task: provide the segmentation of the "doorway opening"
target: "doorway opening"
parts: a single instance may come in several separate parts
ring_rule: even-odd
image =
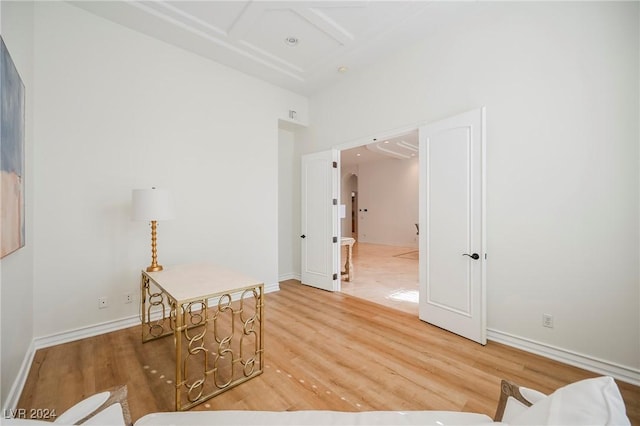
[[[350,276],[342,275],[341,292],[403,311],[418,316],[419,277],[418,272],[419,249],[418,242],[418,189],[419,177],[418,154],[418,130],[414,129],[391,137],[375,139],[360,146],[341,150],[341,202],[344,206],[345,214],[340,220],[343,242],[339,259],[344,271],[348,262],[348,245],[343,243],[346,236],[355,239],[352,250],[352,268]]]

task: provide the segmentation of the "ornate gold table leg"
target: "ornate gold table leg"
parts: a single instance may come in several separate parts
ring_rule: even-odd
[[[209,352],[206,346],[209,318],[208,303],[206,299],[202,299],[181,304],[178,308],[177,315],[181,319],[176,324],[176,366],[177,370],[176,397],[176,410],[180,411],[188,409],[208,399],[209,395],[205,394],[206,390],[211,387],[208,377],[211,373],[209,369]]]
[[[241,289],[232,293],[218,295],[218,303],[210,308],[210,313],[207,299],[188,302],[176,307],[176,312],[174,330],[176,342],[176,411],[187,410],[225,391],[262,373],[264,368],[263,286]],[[235,301],[232,295],[239,296]]]
[[[149,285],[149,278],[143,274],[141,276],[140,290],[141,292],[140,298],[141,302],[141,325],[142,341],[145,342],[145,325],[148,325],[148,321],[146,307],[146,296],[148,291]]]
[[[174,328],[174,335],[176,354],[175,386],[176,387],[175,398],[175,410],[179,412],[182,408],[181,400],[182,402],[181,389],[183,384],[182,371],[182,333],[184,326],[183,322],[184,318],[183,313],[183,307],[174,302],[172,305],[172,321],[175,321]]]
[[[142,339],[143,343],[172,334],[171,322],[167,323],[167,311],[168,297],[160,290],[152,292],[151,287],[151,282],[148,276],[142,273],[141,282],[141,309]],[[157,319],[152,319],[152,316],[157,317]]]

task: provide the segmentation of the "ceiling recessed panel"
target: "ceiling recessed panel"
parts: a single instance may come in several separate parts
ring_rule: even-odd
[[[408,132],[386,138],[375,138],[371,143],[351,149],[341,151],[341,164],[345,167],[349,167],[356,166],[363,163],[392,158],[400,160],[410,160],[419,157],[418,130],[416,129]]]
[[[289,9],[279,9],[277,10],[266,10],[242,38],[242,43],[257,51],[263,52],[267,55],[275,57],[287,63],[294,65],[297,69],[306,70],[320,58],[326,57],[329,53],[340,46],[339,42],[326,33],[310,23],[293,10]],[[298,39],[297,45],[292,47],[284,41],[290,37],[294,37]]]
[[[219,29],[224,33],[228,33],[233,25],[240,18],[249,1],[217,1],[212,6],[211,2],[201,1],[170,1],[168,2],[155,2],[159,4],[165,3],[171,9],[188,17],[205,23]]]
[[[378,153],[367,149],[365,146],[358,147],[341,151],[341,167],[347,168],[370,162],[383,160],[390,158],[382,153]]]
[[[405,160],[415,158],[418,154],[418,131],[416,130],[406,134],[380,140],[375,140],[373,143],[366,145],[366,148],[371,151],[391,157]]]
[[[416,6],[416,2],[375,2],[348,2],[343,5],[339,2],[335,3],[329,2],[325,5],[319,5],[314,8],[321,12],[338,25],[349,30],[355,39],[361,39],[372,33],[381,33],[393,28],[396,20],[405,16]],[[418,3],[417,6],[425,6]]]
[[[208,0],[108,0],[78,1],[68,0],[69,3],[130,28],[290,90],[303,94],[311,94],[341,78],[338,68],[345,67],[353,73],[379,61],[387,60],[390,54],[447,23],[460,21],[463,9],[472,14],[478,6],[476,2],[388,1],[339,0],[256,1],[238,0],[230,1]],[[284,40],[292,36],[299,40],[295,47],[288,46]]]

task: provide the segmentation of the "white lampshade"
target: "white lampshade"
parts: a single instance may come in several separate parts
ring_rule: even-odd
[[[132,193],[132,220],[149,221],[169,220],[173,218],[173,214],[171,206],[169,192],[162,189],[153,188],[149,189],[135,189]]]

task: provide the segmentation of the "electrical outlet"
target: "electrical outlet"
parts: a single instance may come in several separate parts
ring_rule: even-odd
[[[102,297],[98,299],[98,307],[99,309],[103,309],[108,307],[108,298],[106,297]]]
[[[133,295],[132,293],[128,293],[124,295],[126,296],[125,297],[124,302],[126,304],[132,303],[133,299]]]
[[[550,314],[543,314],[542,323],[543,326],[548,328],[552,328],[554,327],[553,320],[553,316]]]

